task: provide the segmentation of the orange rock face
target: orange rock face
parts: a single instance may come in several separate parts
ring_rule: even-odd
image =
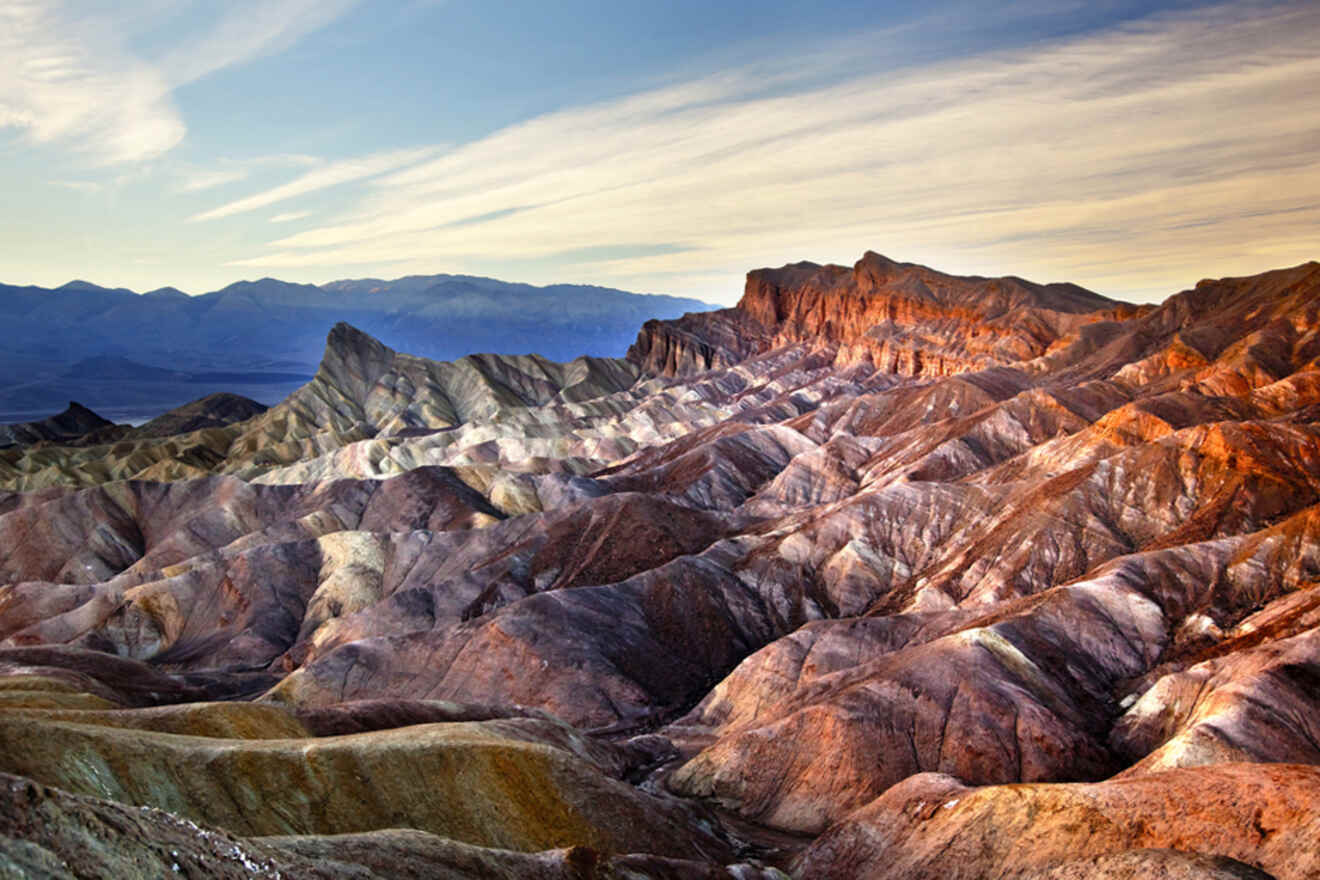
[[[1067,876],[1066,869],[1120,854],[1148,855],[1151,851],[1219,856],[1192,876],[1271,877],[1287,880],[1315,877],[1320,865],[1313,842],[1320,829],[1313,805],[1320,792],[1320,768],[1299,765],[1225,764],[1193,772],[1177,771],[1103,783],[1012,786],[970,789],[951,777],[933,774],[915,775],[825,833],[799,858],[795,866],[800,876],[840,876],[902,880],[999,876]],[[1113,876],[1106,872],[1083,876]]]
[[[913,377],[945,376],[969,370],[1032,359],[1083,324],[1129,314],[1135,310],[1070,284],[1037,285],[1018,278],[991,279],[949,276],[921,266],[897,263],[870,251],[850,270],[842,266],[802,263],[748,273],[744,296],[734,310],[688,316],[678,321],[647,323],[629,357],[653,374],[682,375],[732,365],[752,354],[799,342],[837,347],[836,362],[841,367],[865,362],[884,373]]]

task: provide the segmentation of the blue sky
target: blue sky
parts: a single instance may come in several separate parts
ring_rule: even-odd
[[[1320,5],[1313,2],[848,2],[472,2],[468,0],[232,0],[222,3],[181,0],[0,1],[0,176],[7,201],[0,227],[0,281],[54,285],[76,277],[141,290],[172,284],[195,294],[264,274],[297,281],[461,271],[535,283],[584,282],[734,302],[747,269],[805,259],[851,263],[867,248],[950,271],[1074,281],[1113,296],[1157,300],[1204,277],[1252,273],[1320,257]]]

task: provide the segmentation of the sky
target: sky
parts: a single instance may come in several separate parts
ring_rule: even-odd
[[[585,283],[735,303],[747,270],[805,260],[851,264],[867,250],[951,272],[1073,282],[1128,301],[1158,301],[1207,277],[1251,274],[1320,257],[1320,2],[1302,2],[857,0],[646,0],[484,0],[0,0],[0,282],[54,286],[75,278],[142,291],[172,285],[194,294],[265,275],[303,282],[450,272],[537,283]]]

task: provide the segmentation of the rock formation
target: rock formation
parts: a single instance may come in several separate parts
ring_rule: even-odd
[[[252,418],[266,411],[268,407],[243,396],[229,393],[215,393],[169,411],[127,432],[126,436],[131,439],[169,436],[192,433],[211,428],[220,428]]]
[[[399,353],[345,324],[334,327],[316,378],[278,405],[238,421],[176,422],[99,445],[39,444],[0,453],[0,772],[14,774],[4,834],[21,866],[84,858],[88,828],[128,828],[109,848],[116,858],[157,858],[156,835],[183,853],[212,853],[219,840],[292,876],[406,875],[432,860],[453,876],[860,877],[1304,877],[1314,872],[1320,612],[1320,263],[1203,283],[1156,306],[1126,306],[1070,285],[955,277],[867,253],[853,268],[804,264],[751,273],[739,307],[644,324],[628,360],[470,357],[443,364]],[[170,811],[186,828],[151,811],[116,820],[123,803]]]
[[[74,441],[100,429],[112,427],[113,423],[78,403],[72,400],[63,412],[40,421],[0,425],[0,449],[18,446],[25,446],[41,442],[66,442]]]
[[[1314,766],[1229,763],[1194,772],[1176,771],[1111,782],[970,788],[943,774],[920,774],[905,780],[822,835],[800,856],[795,867],[800,875],[893,878],[1065,877],[1162,876],[1245,878],[1274,877],[1284,879],[1312,877],[1319,868],[1312,842],[1317,832],[1313,805],[1320,773]]]
[[[941,376],[1027,360],[1044,353],[1051,344],[1085,323],[1134,314],[1137,310],[1070,284],[1037,285],[1015,277],[995,279],[950,276],[915,264],[898,263],[870,251],[853,268],[805,263],[749,272],[744,295],[735,309],[689,316],[672,322],[647,322],[629,357],[654,374],[683,375],[735,364],[748,356],[796,342],[834,346],[838,366],[864,362],[886,373],[908,377]]]

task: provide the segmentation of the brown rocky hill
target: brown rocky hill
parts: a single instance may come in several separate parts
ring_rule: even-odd
[[[24,446],[42,442],[66,442],[75,440],[97,430],[112,427],[113,423],[75,401],[71,401],[62,413],[38,421],[0,425],[0,448]]]
[[[397,353],[343,324],[331,333],[317,378],[280,405],[240,422],[99,446],[9,449],[0,469],[0,772],[14,775],[0,833],[14,844],[8,866],[158,858],[162,839],[193,860],[225,845],[289,876],[371,876],[441,864],[450,876],[843,877],[1313,877],[1320,657],[1320,263],[1200,284],[1155,308],[1120,304],[1073,286],[950,276],[868,253],[853,268],[804,264],[753,272],[738,308],[645,325],[627,361],[474,357],[443,365]],[[123,803],[165,810],[123,820]]]

